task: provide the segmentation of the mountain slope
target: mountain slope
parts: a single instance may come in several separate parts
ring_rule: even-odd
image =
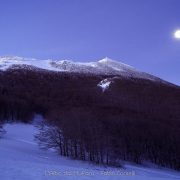
[[[63,128],[64,149],[68,149],[67,152],[60,151],[59,153],[73,158],[82,159],[86,158],[90,161],[111,165],[116,165],[118,159],[122,159],[139,163],[146,161],[152,162],[162,166],[176,169],[180,169],[180,120],[180,87],[165,82],[160,80],[152,80],[143,76],[143,78],[138,78],[139,73],[133,68],[108,59],[101,60],[100,62],[90,63],[94,65],[100,64],[104,70],[109,67],[118,68],[118,71],[125,73],[116,75],[114,70],[113,74],[99,73],[89,73],[88,69],[92,67],[85,68],[77,63],[73,66],[69,65],[65,66],[60,63],[60,67],[55,67],[58,71],[39,68],[37,66],[38,61],[30,60],[23,60],[16,57],[17,64],[10,66],[0,72],[0,121],[8,121],[6,120],[28,122],[33,119],[34,114],[40,114],[44,116],[48,123],[56,124],[58,128]],[[71,150],[74,142],[77,143],[82,151],[78,153],[72,153],[78,149]],[[30,63],[20,65],[19,61]],[[128,76],[133,71],[136,75]],[[5,63],[12,62],[11,58]],[[32,67],[32,61],[35,63]],[[52,67],[47,63],[48,67]],[[112,141],[107,140],[112,138]]]
[[[146,73],[142,72],[141,72],[130,66],[120,62],[112,60],[113,59],[107,58],[107,57],[103,59],[96,62],[89,62],[85,63],[75,62],[67,60],[41,60],[28,58],[24,58],[15,56],[3,56],[5,57],[0,57],[0,70],[5,70],[9,68],[21,67],[24,65],[33,66],[39,68],[53,71],[64,72],[70,72],[87,74],[102,75],[113,75],[122,76],[128,78],[135,78],[146,79],[154,81],[162,82],[166,82],[162,80],[161,79]]]
[[[1,180],[16,180],[23,179],[30,180],[35,179],[39,180],[58,179],[78,179],[89,180],[93,179],[104,180],[108,179],[117,180],[145,180],[143,179],[152,180],[174,180],[179,179],[180,175],[179,173],[171,170],[158,169],[132,165],[125,163],[124,167],[120,169],[112,168],[108,167],[98,166],[80,161],[75,161],[60,157],[56,153],[52,151],[47,151],[39,149],[38,145],[34,140],[34,136],[37,132],[37,128],[33,125],[23,124],[6,124],[5,128],[7,132],[4,136],[0,141],[0,168]],[[119,173],[128,173],[134,175],[122,175]],[[54,175],[50,175],[50,173],[54,173]],[[79,175],[76,174],[79,173]]]

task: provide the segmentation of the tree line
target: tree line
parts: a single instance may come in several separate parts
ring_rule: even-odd
[[[103,164],[119,166],[121,160],[132,161],[136,163],[142,163],[146,160],[162,166],[176,169],[180,169],[180,91],[179,87],[154,82],[146,80],[116,78],[108,90],[104,92],[96,85],[107,76],[102,76],[62,73],[24,69],[11,69],[0,73],[0,121],[3,123],[7,121],[15,121],[30,122],[33,118],[35,114],[41,114],[45,119],[39,127],[39,133],[35,136],[41,147],[46,148],[56,148],[60,155],[83,160],[94,162],[98,164]]]

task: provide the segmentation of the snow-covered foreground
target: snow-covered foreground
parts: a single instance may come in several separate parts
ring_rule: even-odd
[[[73,160],[67,159],[58,155],[52,151],[47,151],[39,149],[38,145],[34,140],[34,135],[37,131],[36,127],[32,125],[20,124],[6,124],[5,128],[7,132],[1,140],[0,138],[0,180],[32,180],[63,179],[80,179],[85,180],[92,179],[105,180],[103,179],[120,180],[157,180],[163,180],[161,179],[171,180],[180,179],[180,173],[172,170],[161,170],[149,168],[145,168],[132,165],[125,165],[124,169],[109,168],[97,166],[84,162]]]

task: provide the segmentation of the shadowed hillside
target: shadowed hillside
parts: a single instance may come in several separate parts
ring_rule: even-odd
[[[47,148],[56,147],[60,154],[77,159],[87,160],[102,164],[117,165],[120,159],[141,163],[145,160],[153,162],[162,166],[170,167],[176,169],[180,169],[180,105],[180,88],[174,85],[153,81],[134,78],[126,78],[119,76],[110,76],[72,73],[54,72],[33,68],[11,69],[0,72],[0,118],[2,122],[7,121],[17,121],[30,122],[34,115],[38,113],[44,115],[45,121],[36,138],[39,142],[40,146]],[[107,78],[113,80],[108,89],[103,92],[101,88],[97,86],[99,82]]]

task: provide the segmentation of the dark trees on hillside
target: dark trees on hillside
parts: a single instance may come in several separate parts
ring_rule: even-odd
[[[59,113],[55,113],[57,117],[49,122],[47,121],[39,127],[39,134],[36,135],[36,139],[39,143],[41,147],[45,148],[49,148],[53,147],[57,149],[61,155],[67,156],[72,158],[91,161],[100,164],[119,165],[116,161],[116,157],[113,151],[112,144],[112,140],[110,134],[106,133],[106,130],[102,123],[100,123],[96,116],[91,112],[86,109],[78,108],[73,108],[73,109]]]
[[[14,69],[3,72],[0,72],[0,123],[5,120],[29,122],[35,113],[42,114],[46,120],[46,123],[41,125],[39,133],[36,137],[42,147],[47,148],[57,148],[60,154],[69,157],[110,165],[117,165],[120,159],[142,163],[144,159],[163,166],[180,169],[180,88],[145,80],[141,80],[116,78],[108,90],[103,93],[97,85],[104,77],[99,76],[76,74],[60,73],[44,71],[35,71],[20,69]]]
[[[36,137],[42,146],[49,147],[55,147],[59,152],[62,155],[78,159],[91,161],[97,163],[112,165],[119,165],[119,160],[125,160],[132,161],[139,164],[145,160],[150,161],[159,165],[176,169],[179,169],[180,157],[179,158],[180,148],[180,142],[179,138],[180,133],[173,128],[169,127],[157,122],[153,123],[147,119],[143,121],[135,118],[130,119],[126,118],[125,120],[117,115],[109,116],[108,112],[104,112],[104,117],[99,119],[100,115],[94,111],[89,111],[84,108],[76,108],[69,111],[60,113],[54,113],[58,116],[49,119],[44,126],[45,127],[40,129],[40,133]]]

